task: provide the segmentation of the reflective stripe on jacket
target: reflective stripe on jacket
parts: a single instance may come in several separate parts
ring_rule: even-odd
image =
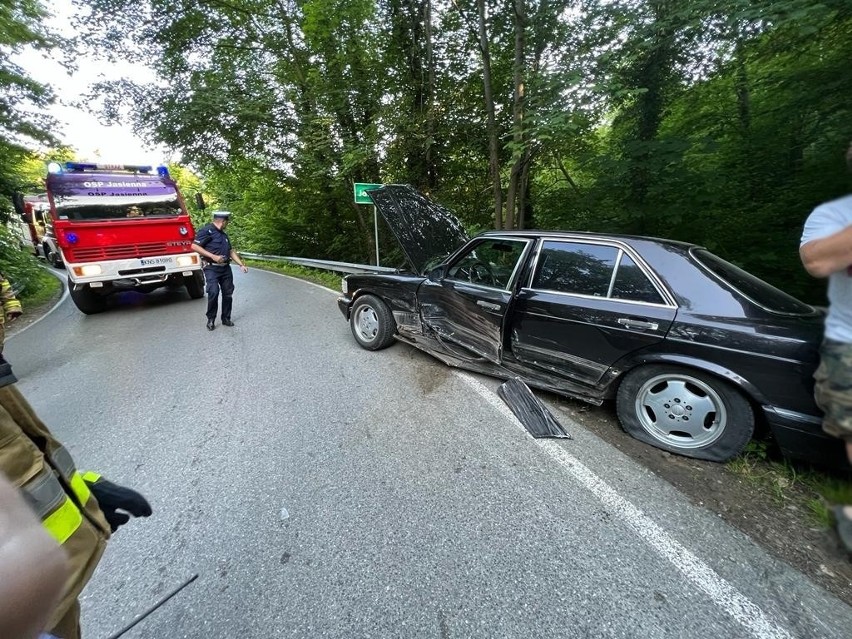
[[[0,300],[3,306],[3,312],[0,316],[0,323],[5,323],[6,315],[13,313],[22,313],[22,306],[19,300],[17,299],[10,283],[1,273],[0,276]]]
[[[41,519],[46,529],[63,547],[68,555],[71,570],[63,597],[52,616],[48,628],[59,622],[74,603],[93,572],[103,552],[110,529],[82,474],[78,472],[70,454],[52,435],[14,385],[0,387],[0,469],[22,492],[26,500]]]

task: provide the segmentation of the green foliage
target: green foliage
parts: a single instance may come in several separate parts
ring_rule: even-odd
[[[5,226],[0,226],[0,270],[11,283],[14,289],[20,293],[27,295],[35,294],[44,287],[43,273],[36,258],[26,250],[22,248],[17,238],[10,233]]]
[[[0,155],[3,159],[0,169],[0,198],[5,200],[22,187],[16,168],[27,156],[28,148],[35,144],[56,144],[56,139],[51,132],[55,121],[41,110],[53,101],[54,97],[50,88],[34,80],[13,60],[13,55],[27,49],[45,51],[56,45],[59,41],[43,27],[47,9],[39,0],[2,0],[0,4]]]
[[[845,60],[852,41],[852,6],[841,0],[584,0],[573,11],[547,0],[527,0],[517,13],[512,3],[485,2],[502,184],[520,167],[526,226],[659,235],[701,244],[810,302],[824,302],[824,286],[809,279],[798,262],[797,245],[803,219],[815,205],[849,190],[840,156],[852,135],[849,103],[852,69]],[[109,117],[129,113],[137,130],[152,141],[180,149],[187,164],[196,167],[209,200],[236,213],[231,228],[241,248],[270,253],[367,262],[375,256],[370,208],[352,204],[352,182],[410,182],[456,212],[469,229],[487,229],[494,224],[481,57],[476,29],[477,4],[472,0],[441,4],[419,0],[317,0],[282,4],[268,0],[203,1],[178,7],[165,0],[88,0],[82,40],[118,54],[119,46],[152,53],[162,82],[145,87],[128,80],[100,86],[92,94]],[[394,247],[387,229],[380,229],[380,253],[391,256]],[[524,92],[520,120],[514,107],[518,76]],[[526,47],[515,57],[517,25],[522,26]]]
[[[52,275],[42,268],[38,268],[29,282],[29,285],[21,291],[19,298],[24,308],[25,314],[31,309],[47,302],[57,297],[61,290],[62,285],[59,279]]]

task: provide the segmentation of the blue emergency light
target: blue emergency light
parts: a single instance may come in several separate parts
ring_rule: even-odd
[[[104,164],[73,162],[66,162],[63,164],[52,162],[48,164],[48,172],[52,173],[73,172],[98,171],[120,171],[138,173],[149,173],[153,168],[149,165],[132,165],[110,164]],[[166,169],[163,167],[158,167],[158,172],[161,176],[160,168]]]
[[[157,167],[157,173],[160,177],[165,178],[169,178],[170,176],[168,168],[164,165],[161,165]]]

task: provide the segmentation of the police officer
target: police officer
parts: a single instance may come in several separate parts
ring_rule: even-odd
[[[212,215],[212,223],[207,224],[198,231],[191,248],[201,255],[206,282],[206,289],[208,297],[207,315],[207,329],[211,331],[215,329],[215,320],[218,309],[218,301],[220,288],[222,295],[221,321],[224,326],[234,326],[231,320],[232,298],[234,289],[233,278],[230,262],[234,260],[244,274],[249,271],[232,246],[226,232],[231,212],[223,211],[214,211]]]

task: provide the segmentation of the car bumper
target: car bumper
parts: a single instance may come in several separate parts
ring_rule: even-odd
[[[344,295],[344,296],[339,297],[337,301],[339,309],[340,309],[344,317],[348,321],[349,319],[351,306],[352,304],[352,299]]]
[[[845,444],[842,440],[829,436],[822,431],[820,418],[777,408],[764,406],[763,409],[767,422],[778,445],[785,457],[799,460],[839,470],[851,471],[852,467],[847,456]]]
[[[96,283],[123,282],[135,282],[136,286],[157,281],[164,281],[170,276],[178,274],[189,276],[194,271],[201,270],[201,264],[196,253],[182,253],[140,258],[133,258],[113,260],[105,260],[93,262],[65,262],[70,280],[75,284],[80,285]],[[97,272],[85,274],[81,271],[87,268],[96,268]]]

